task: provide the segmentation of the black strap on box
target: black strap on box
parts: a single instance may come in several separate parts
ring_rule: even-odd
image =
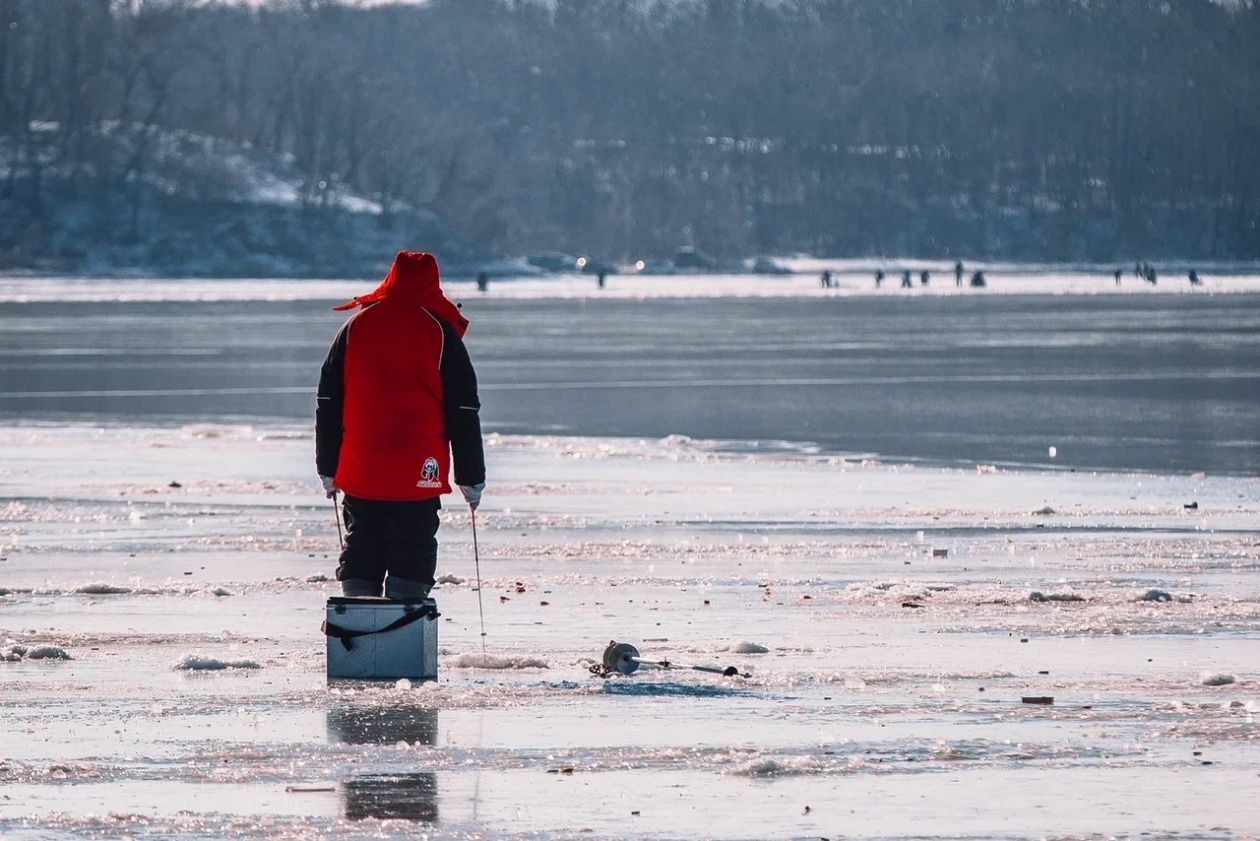
[[[359,637],[390,632],[407,626],[422,618],[430,616],[435,619],[440,615],[434,610],[418,610],[407,613],[384,627],[376,630],[360,631],[350,630],[324,620],[321,629],[326,636],[338,638],[348,652],[353,649],[352,640]]]

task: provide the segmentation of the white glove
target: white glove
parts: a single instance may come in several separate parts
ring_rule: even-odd
[[[334,482],[334,477],[326,476],[321,475],[319,478],[328,498],[333,498],[338,490]]]
[[[459,489],[470,507],[474,511],[478,508],[482,493],[485,487],[485,482],[474,485],[458,485]]]

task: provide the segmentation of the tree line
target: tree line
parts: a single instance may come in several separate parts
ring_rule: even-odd
[[[20,243],[35,251],[57,241],[59,203],[107,206],[109,225],[139,237],[172,202],[232,202],[242,195],[228,168],[201,173],[173,164],[169,132],[230,142],[286,162],[303,205],[316,214],[340,191],[371,197],[384,226],[402,209],[430,211],[487,254],[554,249],[619,258],[663,255],[684,244],[727,256],[801,251],[825,256],[896,255],[1108,260],[1153,257],[1260,259],[1260,3],[1187,0],[443,0],[362,8],[341,0],[276,0],[258,5],[167,0],[0,0],[0,210],[0,252]]]

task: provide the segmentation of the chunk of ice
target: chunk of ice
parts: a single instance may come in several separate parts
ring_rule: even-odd
[[[443,665],[453,668],[486,669],[501,670],[536,668],[541,669],[549,668],[547,663],[537,658],[529,657],[512,657],[491,655],[471,654],[465,653],[452,658]]]
[[[260,664],[254,661],[242,660],[226,661],[200,655],[189,654],[182,658],[171,667],[175,670],[192,671],[218,671],[230,669],[252,670],[261,668]]]
[[[128,594],[132,592],[132,588],[105,583],[91,583],[78,587],[73,591],[77,594],[100,595],[111,595]]]

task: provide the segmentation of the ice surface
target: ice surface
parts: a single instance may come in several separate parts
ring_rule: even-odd
[[[752,455],[828,455],[856,470],[875,463],[959,466],[978,471],[1041,467],[1245,475],[1260,473],[1260,447],[1252,395],[1260,378],[1260,295],[1007,295],[909,300],[869,295],[823,302],[809,296],[678,298],[638,296],[596,300],[549,287],[554,296],[519,299],[462,288],[451,290],[472,317],[487,431],[665,437],[662,452],[686,459],[739,451]],[[78,294],[111,291],[55,279],[38,279],[29,288],[50,303],[0,303],[0,417],[32,425],[74,417],[103,425],[101,447],[117,426],[184,421],[186,434],[209,439],[247,434],[240,417],[262,418],[256,437],[308,435],[313,377],[342,316],[330,310],[329,299],[265,302],[250,296],[271,294],[303,299],[319,290],[301,281],[232,287],[197,281],[133,281],[160,300],[208,293],[240,300],[80,303]],[[164,471],[134,494],[205,491],[197,477]],[[549,498],[582,493],[580,485],[526,479],[517,486]],[[1073,504],[1034,498],[1027,511],[1049,509],[1066,518]],[[347,282],[325,292],[337,302],[371,287]],[[138,504],[124,514],[141,531],[152,512]],[[602,439],[609,450],[591,457],[614,457],[634,440]],[[291,417],[306,428],[270,429],[277,416]],[[1183,499],[1211,511],[1191,482]],[[1059,447],[1053,462],[1045,456],[1048,441]],[[243,494],[259,490],[248,482],[235,482]],[[114,460],[101,453],[101,477]]]
[[[0,673],[0,836],[30,839],[147,836],[187,838],[766,838],[1062,838],[1127,837],[1242,838],[1260,824],[1260,804],[1247,795],[1260,772],[1256,652],[1260,629],[1260,485],[1255,478],[990,471],[863,464],[792,449],[735,453],[710,441],[494,436],[487,441],[491,481],[477,519],[487,640],[482,654],[468,512],[449,505],[439,532],[440,680],[426,683],[326,683],[321,622],[337,554],[336,526],[311,471],[308,428],[224,423],[193,427],[0,426],[0,652],[21,652]],[[749,679],[676,671],[598,678],[588,672],[611,639],[630,641],[652,659],[737,666]],[[27,654],[46,645],[66,651],[71,661],[32,661]],[[1021,705],[1022,696],[1054,696],[1054,706]]]

